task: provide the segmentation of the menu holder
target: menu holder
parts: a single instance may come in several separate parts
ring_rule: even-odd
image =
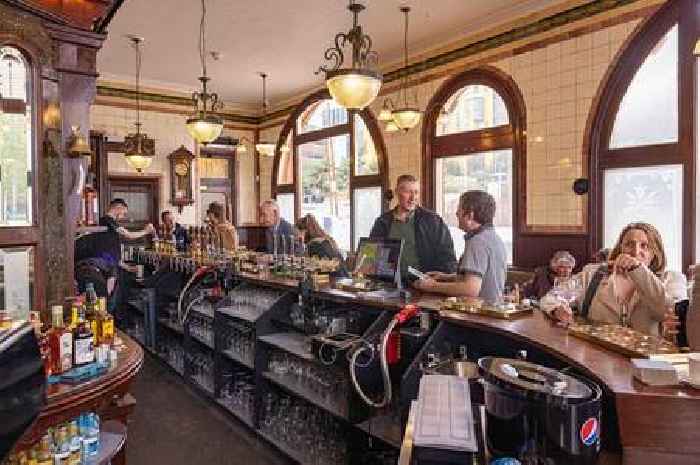
[[[612,351],[631,358],[648,358],[656,354],[671,354],[678,353],[679,349],[672,343],[661,338],[645,334],[630,328],[612,324],[600,324],[574,323],[568,327],[568,331],[572,336],[592,342]]]
[[[458,319],[462,318],[464,314],[476,315],[505,320],[511,320],[528,316],[533,313],[533,307],[529,306],[510,304],[506,304],[502,306],[496,306],[483,303],[482,299],[464,298],[461,299],[451,298],[442,302],[440,306],[440,316]]]

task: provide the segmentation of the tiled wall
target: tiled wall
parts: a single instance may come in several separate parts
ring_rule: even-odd
[[[186,116],[177,114],[151,111],[141,111],[142,131],[156,140],[156,157],[144,174],[149,175],[157,175],[161,177],[160,208],[177,211],[170,203],[170,186],[169,163],[167,156],[182,145],[195,154],[194,140],[189,136],[185,126]],[[103,105],[92,105],[91,110],[91,125],[93,130],[102,131],[111,141],[122,141],[126,135],[134,131],[135,110]],[[239,222],[254,220],[256,215],[254,195],[253,156],[248,154],[239,156],[238,164],[240,185],[239,190]],[[194,176],[194,186],[195,204],[184,208],[178,219],[184,224],[194,224],[202,218],[203,214],[198,205],[199,186],[197,180],[198,175],[195,163]],[[137,174],[129,165],[122,154],[112,152],[109,156],[109,174]],[[245,136],[252,140],[254,131],[236,131],[225,129],[223,135],[235,137]]]
[[[571,187],[573,180],[586,174],[583,150],[585,128],[594,97],[605,73],[616,54],[640,20],[633,21],[612,26],[489,63],[510,75],[518,86],[525,100],[527,116],[527,180],[526,187],[527,225],[534,230],[572,230],[584,228],[584,204],[582,198],[573,193]],[[421,176],[421,128],[417,127],[407,133],[383,133],[388,154],[389,178],[392,185],[399,175],[406,173]],[[429,81],[418,86],[417,93],[420,107],[425,108],[430,99],[449,76]],[[261,163],[261,199],[269,197],[272,163]],[[371,107],[375,115],[379,113],[384,97],[397,98],[396,93],[378,97]],[[265,130],[276,138],[281,126]]]

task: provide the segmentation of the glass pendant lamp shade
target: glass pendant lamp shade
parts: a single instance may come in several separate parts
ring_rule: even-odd
[[[153,156],[148,156],[141,154],[126,154],[125,157],[128,164],[140,174],[151,166],[153,160]]]
[[[327,77],[326,84],[330,94],[337,104],[347,109],[361,110],[371,104],[377,96],[381,87],[382,81],[381,77],[376,73],[366,70],[343,69],[327,73]]]
[[[386,123],[385,130],[387,132],[395,132],[399,131],[399,128],[393,120]]]
[[[198,116],[187,119],[186,126],[189,133],[198,143],[207,144],[213,141],[220,136],[224,125],[221,119],[213,115],[203,115],[201,112]]]
[[[402,130],[407,131],[411,129],[417,125],[420,121],[421,113],[417,108],[401,108],[393,111],[392,114],[393,120],[397,127]]]
[[[270,157],[274,156],[276,145],[272,143],[268,142],[260,142],[255,145],[256,149],[261,155],[265,156]]]
[[[389,101],[385,100],[382,108],[377,118],[379,121],[386,122],[393,121],[392,111],[389,107]]]

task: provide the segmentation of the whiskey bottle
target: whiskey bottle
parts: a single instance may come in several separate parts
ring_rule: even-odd
[[[81,320],[73,333],[73,361],[75,366],[80,366],[95,362],[94,335],[87,321]]]
[[[100,310],[97,317],[97,330],[98,334],[97,339],[99,345],[106,344],[110,346],[112,345],[114,338],[114,321],[112,315],[105,311],[101,309]]]
[[[51,372],[54,374],[60,374],[72,369],[73,349],[73,336],[70,330],[64,327],[63,314],[63,307],[59,305],[52,306],[52,328],[49,334],[49,344],[51,352]]]
[[[55,434],[54,443],[54,465],[70,465],[70,444],[66,426],[61,426]]]

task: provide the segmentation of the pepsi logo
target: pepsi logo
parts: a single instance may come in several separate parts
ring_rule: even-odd
[[[593,417],[591,417],[584,422],[581,427],[580,432],[580,439],[586,446],[590,446],[596,443],[598,439],[599,435],[599,423],[597,419]]]

